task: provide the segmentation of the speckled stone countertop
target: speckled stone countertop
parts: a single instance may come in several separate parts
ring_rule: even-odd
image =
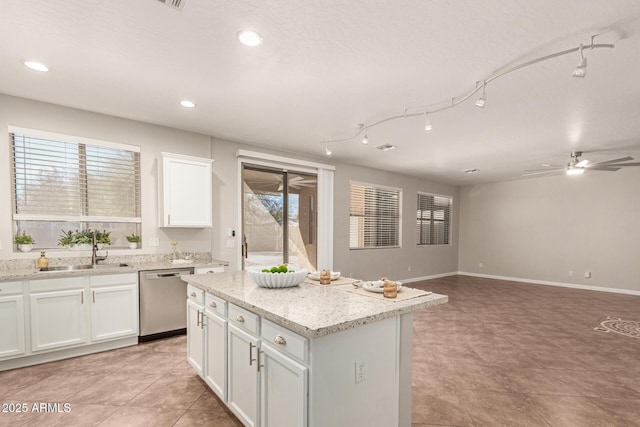
[[[150,270],[185,268],[201,268],[223,266],[227,266],[229,262],[213,259],[195,259],[192,263],[186,264],[172,264],[166,259],[151,257],[137,257],[131,260],[124,257],[109,257],[107,262],[99,264],[97,268],[93,269],[53,271],[38,271],[35,267],[35,259],[28,262],[34,266],[28,267],[23,263],[10,268],[0,269],[0,281],[35,279],[46,279],[62,277],[70,277],[111,274],[127,273]],[[85,259],[83,258],[71,259],[60,258],[50,265],[63,265],[90,264],[90,258]],[[117,266],[121,263],[125,263],[129,265],[125,267]]]
[[[435,294],[394,302],[354,294],[332,287],[325,287],[304,283],[292,288],[272,289],[259,287],[251,281],[245,271],[235,272],[181,276],[188,283],[255,313],[271,321],[308,338],[317,338],[334,333],[440,304],[446,303],[449,298],[445,295]]]

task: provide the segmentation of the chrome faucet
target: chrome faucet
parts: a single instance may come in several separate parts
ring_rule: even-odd
[[[107,251],[105,256],[98,256],[97,254],[98,248],[96,238],[97,240],[97,230],[94,230],[92,234],[92,253],[91,264],[93,265],[97,265],[99,261],[104,261],[108,256],[108,251]]]

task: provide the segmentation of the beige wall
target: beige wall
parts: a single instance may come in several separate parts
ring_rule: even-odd
[[[627,168],[614,173],[594,172],[578,176],[557,176],[462,187],[460,193],[460,235],[459,270],[465,272],[589,286],[640,291],[640,168]],[[586,271],[593,273],[590,279],[583,278]]]
[[[143,249],[135,251],[127,250],[109,251],[113,254],[152,253],[169,253],[169,241],[178,241],[182,251],[210,251],[211,229],[172,229],[158,228],[158,182],[157,178],[158,162],[162,151],[209,158],[210,152],[210,138],[206,136],[119,118],[8,96],[0,95],[0,200],[0,259],[23,258],[33,258],[40,255],[37,251],[27,254],[13,253],[13,231],[12,226],[9,142],[7,129],[9,125],[58,133],[141,146],[142,233]],[[149,247],[148,240],[154,236],[160,239],[160,247]],[[57,255],[78,255],[69,251],[63,252]]]

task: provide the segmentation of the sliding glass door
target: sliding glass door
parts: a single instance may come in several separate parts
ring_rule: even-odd
[[[284,263],[315,270],[317,253],[317,215],[317,175],[251,165],[243,163],[242,174],[243,228],[243,243],[242,248],[243,268],[259,265],[276,265]]]

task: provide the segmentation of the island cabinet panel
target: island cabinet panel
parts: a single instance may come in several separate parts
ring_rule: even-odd
[[[308,401],[307,397],[308,383],[308,368],[286,356],[266,343],[262,343],[260,351],[260,381],[261,385],[260,400],[261,415],[259,424],[264,427],[300,427],[307,426],[307,415]]]
[[[33,352],[49,350],[87,343],[85,297],[85,288],[60,291],[34,293],[30,296],[31,330],[31,348]]]
[[[258,339],[254,336],[244,331],[233,324],[228,324],[228,398],[227,403],[232,412],[236,415],[245,426],[254,427],[258,426],[258,395],[259,387],[258,356],[259,358]]]
[[[23,294],[2,296],[4,294],[0,291],[0,323],[2,331],[0,334],[0,358],[25,354],[25,330],[24,307],[24,299]]]
[[[209,386],[223,401],[227,401],[227,374],[226,370],[227,362],[227,333],[228,323],[225,319],[209,309],[207,304],[207,308],[204,312],[205,349],[204,380]]]

